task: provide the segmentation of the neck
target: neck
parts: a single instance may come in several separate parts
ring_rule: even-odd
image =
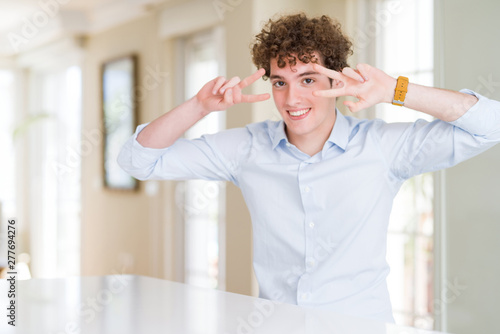
[[[320,142],[313,143],[309,142],[292,143],[301,151],[305,153],[310,156],[313,156],[321,151],[326,141],[326,138],[324,141]]]
[[[294,134],[288,132],[285,125],[285,132],[288,138],[289,142],[296,146],[300,150],[310,156],[313,156],[322,150],[331,133],[336,120],[336,114],[335,110],[332,114],[333,120],[329,121],[325,119],[320,128],[319,131],[315,131],[310,133],[299,135]]]

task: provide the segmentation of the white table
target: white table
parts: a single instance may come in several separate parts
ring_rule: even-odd
[[[267,300],[214,290],[199,288],[164,280],[132,275],[117,275],[98,277],[76,277],[61,279],[34,279],[26,281],[17,281],[16,327],[9,326],[6,307],[9,301],[7,295],[8,286],[5,280],[0,280],[0,305],[1,313],[0,334],[17,333],[56,334],[71,333],[115,333],[119,334],[134,333],[173,333],[260,334],[265,333],[358,334],[364,333],[377,334],[412,334],[437,333],[339,315],[331,312],[302,308],[294,305],[275,303]]]

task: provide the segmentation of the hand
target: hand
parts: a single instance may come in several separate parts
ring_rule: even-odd
[[[204,111],[209,112],[220,110],[224,110],[235,104],[246,102],[251,103],[263,101],[270,98],[270,94],[266,94],[248,95],[242,94],[241,90],[250,85],[263,76],[265,73],[265,69],[259,69],[255,73],[240,81],[239,77],[234,77],[228,81],[225,77],[218,77],[205,84],[197,94],[196,98],[201,105]]]
[[[349,108],[351,112],[356,112],[382,102],[391,102],[394,95],[394,90],[396,86],[396,80],[380,70],[367,64],[358,64],[356,69],[346,67],[340,72],[328,69],[318,64],[313,65],[314,70],[331,78],[338,82],[338,88],[334,88],[326,90],[322,90],[313,92],[314,96],[332,97],[345,96],[353,96],[360,100],[356,102],[350,101],[344,101],[344,104]]]

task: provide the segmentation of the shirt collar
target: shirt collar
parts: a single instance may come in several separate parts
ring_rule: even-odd
[[[279,145],[281,141],[289,142],[288,141],[285,131],[285,125],[283,120],[279,120],[281,121],[277,122],[276,126],[272,134],[272,146],[273,150]]]
[[[334,126],[330,135],[326,141],[336,145],[341,148],[345,151],[348,143],[349,131],[349,125],[347,119],[342,115],[336,107],[336,120]],[[283,141],[288,142],[285,131],[285,125],[283,120],[281,120],[277,123],[272,135],[272,148],[274,149]]]
[[[349,137],[349,129],[350,127],[348,122],[344,115],[336,108],[336,120],[334,126],[330,135],[327,141],[332,143],[343,149],[345,151],[348,143]]]

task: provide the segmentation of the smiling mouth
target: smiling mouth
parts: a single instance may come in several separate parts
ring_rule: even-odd
[[[294,117],[298,117],[308,113],[311,109],[312,108],[308,108],[304,109],[296,110],[293,111],[287,110],[290,115]]]

